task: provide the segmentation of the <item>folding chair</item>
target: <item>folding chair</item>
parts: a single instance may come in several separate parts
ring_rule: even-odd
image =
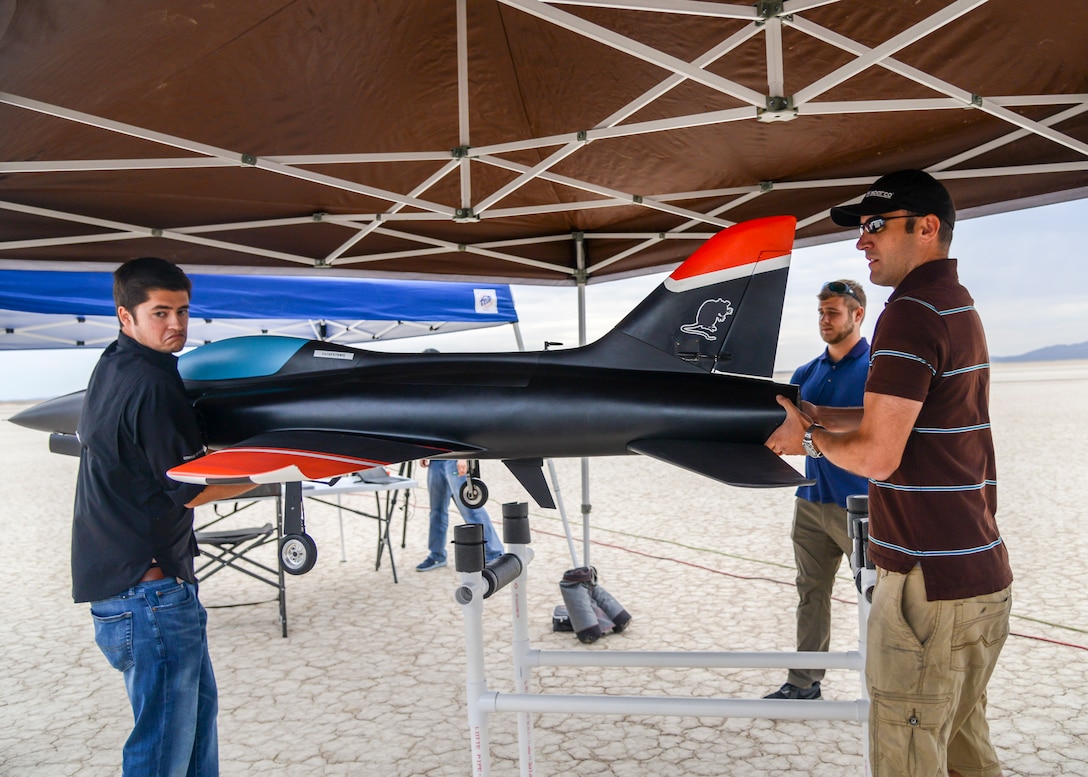
[[[278,553],[274,554],[276,558],[276,568],[271,567],[252,557],[252,552],[266,544],[273,544],[278,548],[281,532],[279,485],[259,487],[235,499],[233,510],[221,515],[216,507],[217,518],[196,530],[196,538],[201,554],[205,559],[196,569],[198,578],[204,581],[223,569],[230,568],[277,589],[277,595],[282,636],[287,637],[286,593],[284,573],[278,562]],[[239,502],[275,496],[277,508],[277,524],[267,523],[261,526],[229,529],[216,528],[216,524],[251,506],[254,501],[238,506]],[[262,602],[247,602],[242,604],[225,606],[239,606],[257,604]]]

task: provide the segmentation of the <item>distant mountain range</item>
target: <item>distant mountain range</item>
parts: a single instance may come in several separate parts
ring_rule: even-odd
[[[1002,357],[992,356],[991,361],[996,362],[1023,362],[1046,361],[1084,359],[1088,359],[1088,341],[1075,344],[1048,346],[1019,355]]]

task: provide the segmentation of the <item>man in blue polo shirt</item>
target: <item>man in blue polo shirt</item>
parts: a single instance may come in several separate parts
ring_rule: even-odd
[[[830,642],[830,605],[834,579],[844,553],[848,558],[852,548],[847,529],[846,499],[849,495],[867,493],[868,481],[833,465],[825,458],[806,458],[806,476],[817,482],[797,490],[792,535],[797,572],[796,583],[799,599],[797,614],[797,651],[828,651]],[[869,360],[869,345],[861,335],[866,299],[864,289],[854,280],[838,280],[825,283],[818,295],[819,334],[827,345],[823,354],[796,370],[790,382],[800,386],[801,399],[817,406],[858,407],[862,405]],[[790,669],[785,684],[765,699],[821,699],[820,683],[824,675],[824,669]]]

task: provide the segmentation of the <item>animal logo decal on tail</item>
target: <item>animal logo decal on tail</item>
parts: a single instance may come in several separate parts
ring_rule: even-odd
[[[685,333],[700,336],[710,341],[717,339],[717,325],[723,322],[734,313],[734,309],[730,301],[721,298],[707,300],[702,303],[696,315],[696,322],[682,325],[679,329]]]

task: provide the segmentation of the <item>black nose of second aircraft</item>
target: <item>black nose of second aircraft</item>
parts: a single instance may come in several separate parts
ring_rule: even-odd
[[[11,417],[12,422],[30,429],[51,433],[56,432],[73,435],[75,434],[83,402],[84,391],[79,391],[39,403],[22,411]]]

